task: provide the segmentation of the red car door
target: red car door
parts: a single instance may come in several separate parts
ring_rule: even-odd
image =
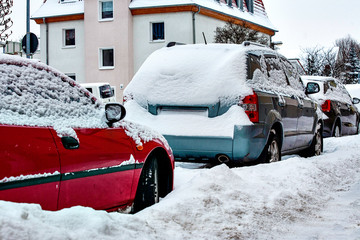
[[[61,182],[59,200],[59,209],[77,205],[88,206],[97,209],[111,209],[125,204],[129,201],[135,165],[135,160],[133,157],[132,143],[122,128],[107,128],[103,129],[75,129],[79,142],[70,137],[60,138],[54,130],[52,130],[53,135],[60,154],[62,179]]]
[[[0,134],[2,138],[0,145],[0,199],[15,202],[36,203],[41,204],[42,208],[48,210],[56,210],[59,190],[60,172],[59,156],[51,133],[49,128],[45,127],[33,127],[9,125],[0,125]]]

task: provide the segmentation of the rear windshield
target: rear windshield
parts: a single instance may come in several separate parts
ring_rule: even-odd
[[[111,88],[110,85],[102,85],[104,86],[100,86],[99,89],[101,98],[109,98],[114,96],[114,93]]]

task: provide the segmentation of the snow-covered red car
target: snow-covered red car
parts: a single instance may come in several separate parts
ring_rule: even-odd
[[[0,55],[0,134],[2,138],[0,142],[0,200],[29,203],[37,203],[47,210],[56,210],[78,205],[111,211],[120,209],[138,211],[156,202],[170,192],[173,187],[173,179],[174,161],[171,149],[162,135],[143,126],[124,120],[125,109],[121,104],[113,103],[104,105],[91,94],[70,78],[45,64],[12,56]]]

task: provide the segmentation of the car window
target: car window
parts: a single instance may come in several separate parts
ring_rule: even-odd
[[[290,85],[295,89],[299,90],[303,90],[304,88],[303,84],[301,81],[300,75],[298,73],[296,69],[286,58],[282,57],[280,57],[280,61],[281,67],[284,71],[286,75]]]
[[[79,86],[71,79],[65,75],[48,69],[48,67],[39,63],[26,65],[24,62],[24,65],[18,64],[8,65],[10,64],[0,64],[0,123],[20,124],[25,125],[42,125],[53,126],[58,120],[65,119],[69,125],[82,126],[80,119],[82,118],[91,120],[92,117],[99,118],[100,105],[95,98],[92,99],[87,91]]]

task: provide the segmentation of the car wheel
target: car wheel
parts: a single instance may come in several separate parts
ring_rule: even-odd
[[[357,125],[357,134],[359,134],[360,132],[360,120]]]
[[[274,129],[272,129],[270,134],[269,139],[263,151],[258,160],[263,163],[270,163],[280,161],[281,159],[280,141],[279,138]]]
[[[308,157],[317,156],[321,155],[321,153],[323,149],[323,137],[320,130],[321,129],[317,130],[313,138],[313,140],[309,148],[306,149],[299,154],[303,157]]]
[[[141,174],[138,185],[136,196],[134,202],[133,208],[133,212],[135,213],[147,207],[159,202],[159,182],[158,161],[155,156],[151,156],[146,162]]]
[[[339,124],[336,124],[333,135],[333,137],[341,137],[341,134]]]

